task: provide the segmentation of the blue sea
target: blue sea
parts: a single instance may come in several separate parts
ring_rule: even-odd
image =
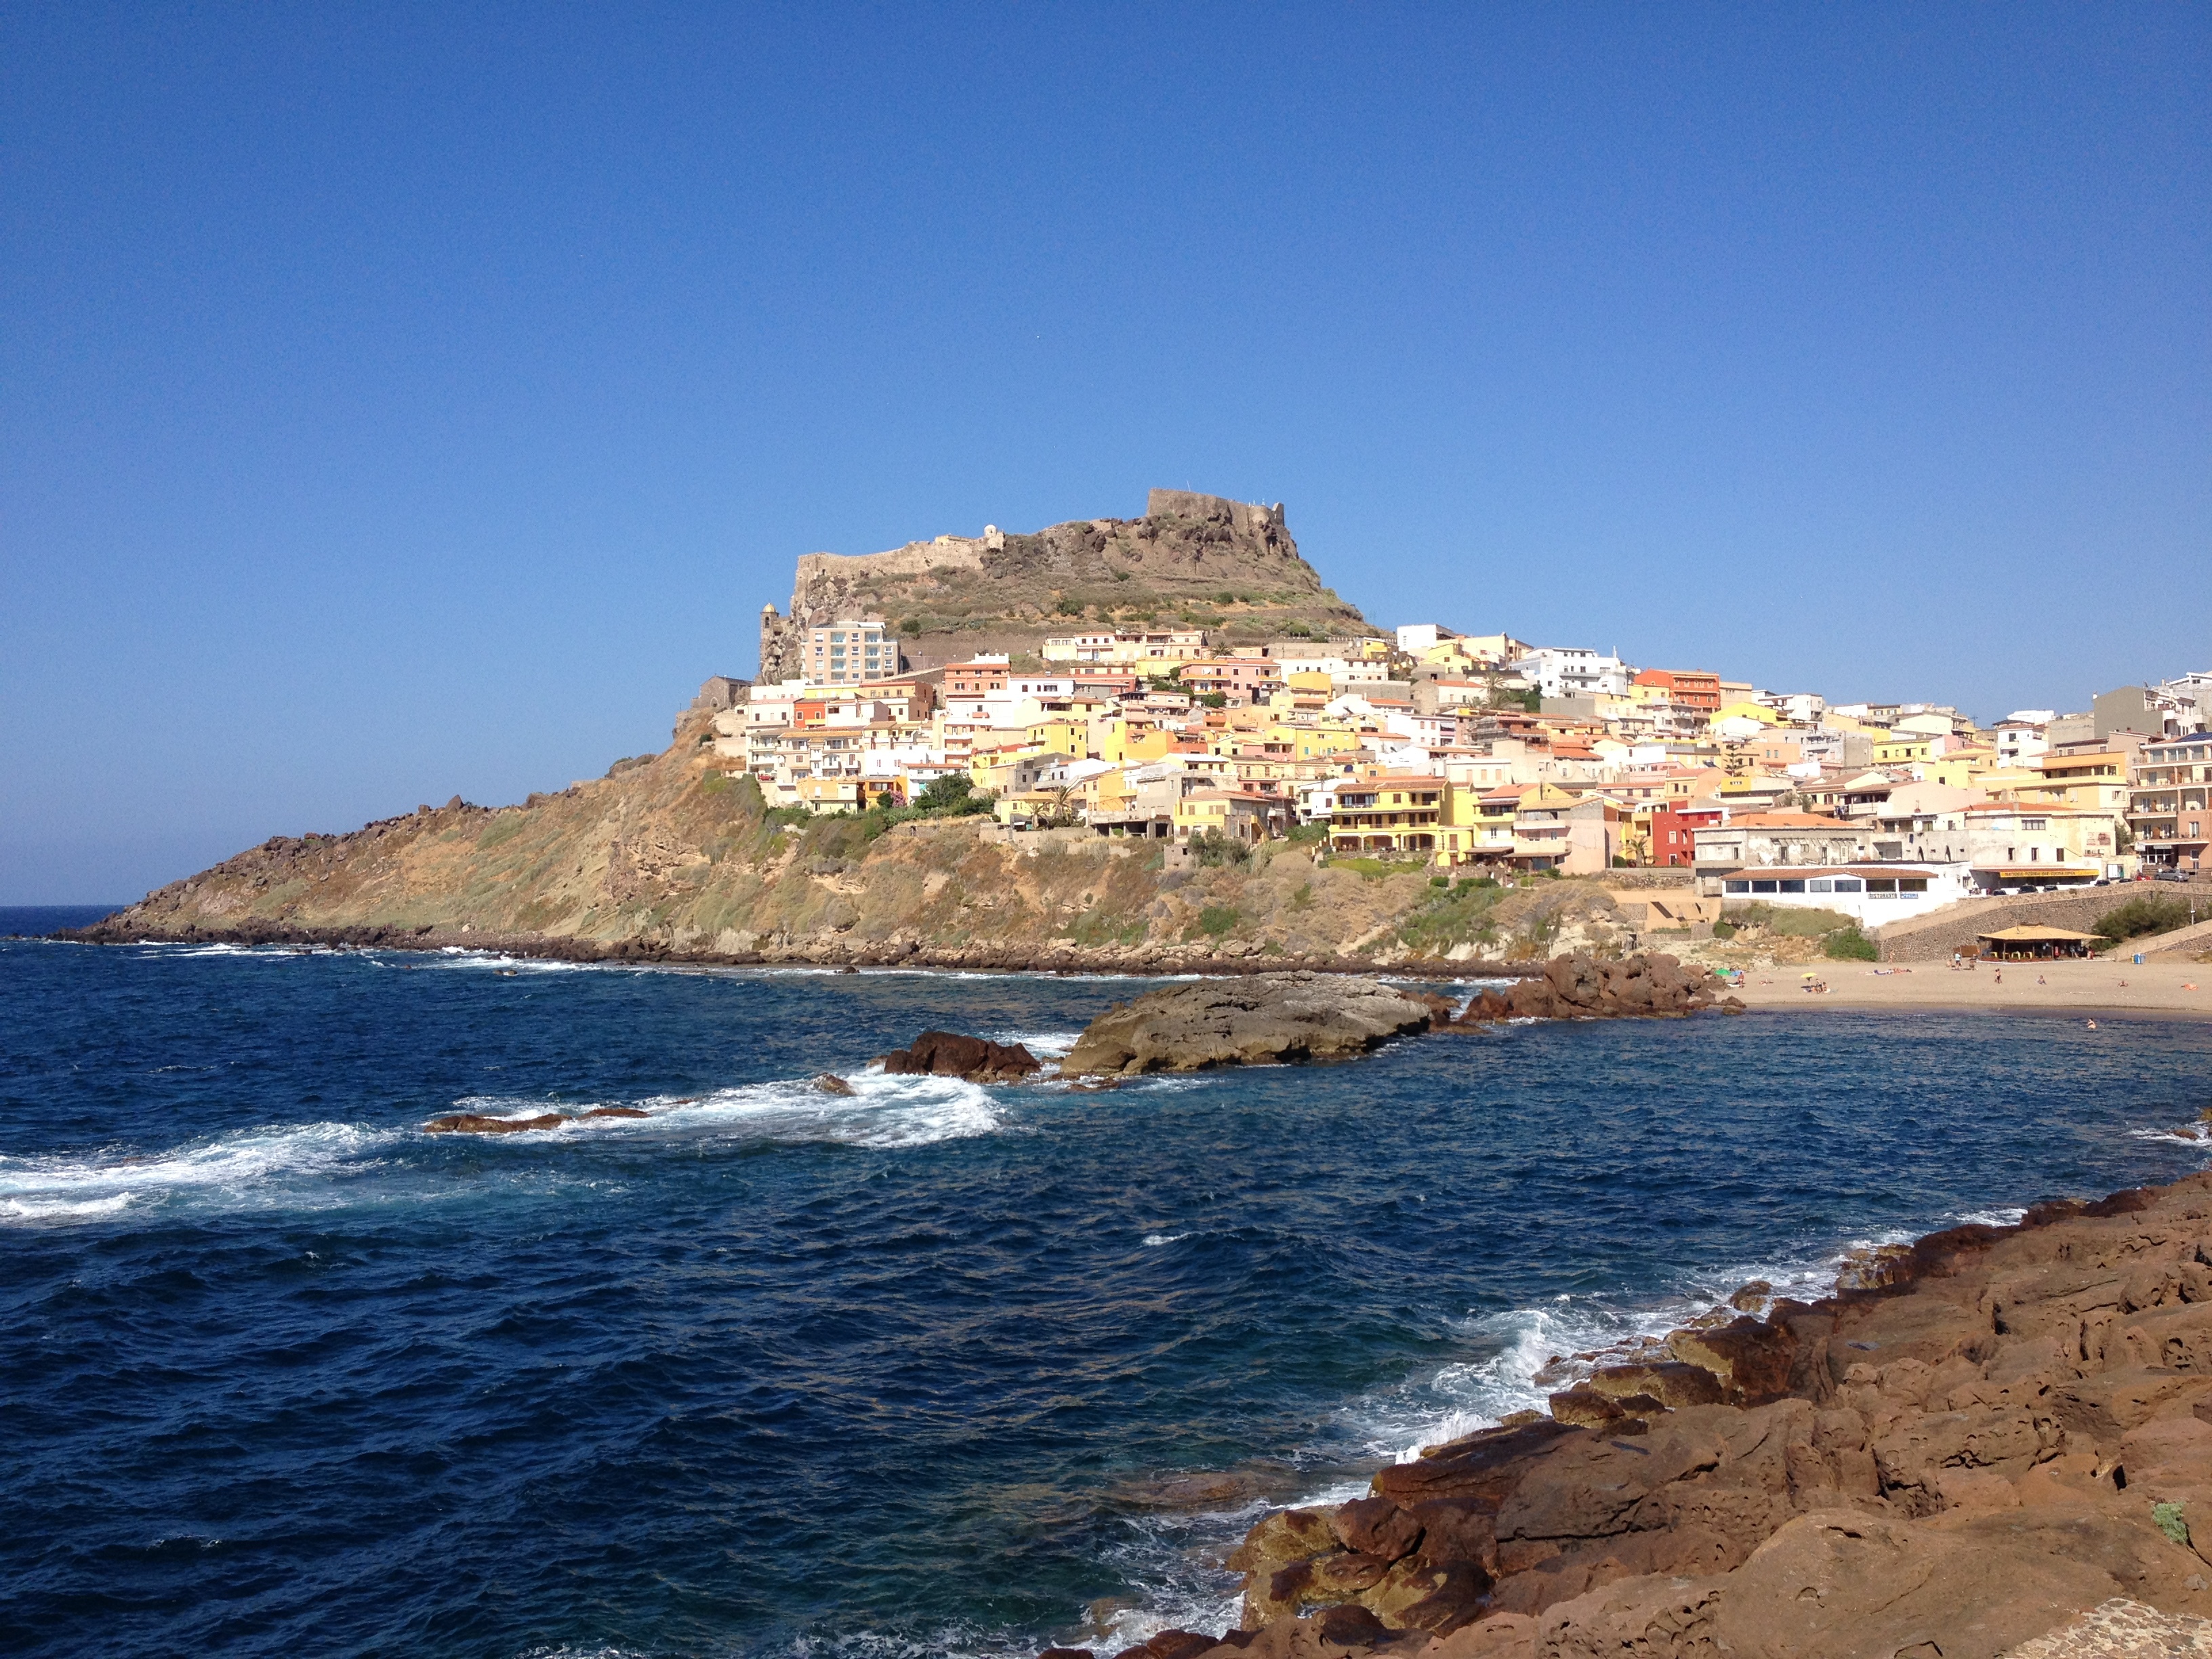
[[[1023,1656],[1051,1641],[1114,1649],[1167,1625],[1230,1623],[1235,1588],[1218,1556],[1268,1504],[1357,1492],[1373,1466],[1540,1400],[1545,1360],[1669,1325],[1753,1277],[1812,1292],[1850,1247],[2193,1170],[2203,1154],[2162,1132],[2212,1103],[2212,1030],[2199,1023],[1813,1012],[1676,1022],[1530,1025],[1409,1042],[1361,1062],[1159,1079],[1102,1094],[871,1076],[869,1057],[933,1026],[1060,1049],[1130,981],[1001,976],[576,968],[494,957],[0,942],[0,1650],[46,1655]],[[653,1115],[501,1139],[424,1135],[428,1116],[637,1105]],[[853,1080],[850,1099],[809,1085],[824,1070]]]

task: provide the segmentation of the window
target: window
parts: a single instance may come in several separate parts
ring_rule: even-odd
[[[1854,878],[1839,878],[1835,880],[1834,890],[1839,893],[1859,893],[1864,890],[1865,884],[1862,879]]]
[[[1765,880],[1755,880],[1751,883],[1751,890],[1755,893],[1775,893],[1778,884],[1773,879]]]
[[[1806,890],[1806,883],[1801,879],[1790,879],[1782,881],[1779,884],[1779,890],[1784,893],[1803,893]]]
[[[1832,878],[1814,878],[1806,884],[1806,891],[1816,893],[1826,893],[1835,891],[1836,884]]]

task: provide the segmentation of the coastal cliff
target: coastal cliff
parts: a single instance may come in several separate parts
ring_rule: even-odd
[[[1252,1659],[1385,1652],[1442,1659],[1595,1659],[1595,1656],[1957,1659],[2211,1650],[2212,1512],[2212,1174],[2101,1200],[2039,1204],[2018,1226],[1966,1225],[1854,1261],[1829,1299],[1769,1303],[1761,1285],[1645,1352],[1560,1358],[1552,1406],[1380,1471],[1359,1501],[1268,1515],[1229,1560],[1246,1578],[1243,1627],[1221,1637],[1170,1631],[1132,1652],[1146,1659]]]
[[[1213,865],[1158,845],[1059,831],[1015,837],[975,817],[915,820],[885,829],[881,818],[823,818],[796,824],[767,811],[750,779],[732,779],[713,753],[709,712],[690,710],[664,753],[618,762],[604,777],[495,810],[453,800],[344,834],[276,837],[148,897],[78,936],[97,940],[186,937],[497,945],[538,953],[868,963],[907,959],[952,965],[1087,966],[1128,970],[1196,965],[1462,967],[1487,959],[1534,963],[1579,945],[1612,952],[1634,947],[1637,932],[1603,890],[1583,881],[1541,882],[1516,890],[1315,864],[1309,845],[1278,842]]]

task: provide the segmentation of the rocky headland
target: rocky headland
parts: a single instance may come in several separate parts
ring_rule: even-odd
[[[1595,880],[1533,880],[1510,889],[1419,871],[1319,863],[1310,845],[1279,842],[1213,863],[1178,850],[1059,830],[1017,836],[972,817],[885,823],[878,817],[794,821],[768,810],[750,778],[732,779],[713,749],[712,709],[690,709],[664,753],[618,763],[606,775],[496,810],[453,800],[344,833],[276,836],[70,936],[95,943],[156,939],[399,948],[473,947],[575,960],[913,966],[1133,973],[1295,969],[1457,976],[1534,972],[1548,957],[1583,949],[1617,957],[1644,946],[1642,926]]]
[[[2159,1188],[2035,1206],[2019,1226],[1964,1225],[1852,1261],[1827,1299],[1771,1302],[1761,1285],[1643,1351],[1559,1357],[1548,1414],[1529,1413],[1377,1472],[1367,1497],[1334,1507],[1278,1510],[1256,1524],[1228,1563],[1245,1576],[1242,1627],[1224,1633],[1166,1632],[1124,1659],[1268,1659],[1384,1653],[1432,1659],[2052,1659],[2064,1654],[2212,1652],[2212,1174]]]

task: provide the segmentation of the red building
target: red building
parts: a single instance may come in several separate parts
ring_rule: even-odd
[[[1707,712],[1717,711],[1721,706],[1720,684],[1717,674],[1698,671],[1670,671],[1650,669],[1638,672],[1633,684],[1667,691],[1669,700],[1679,705]]]
[[[1698,809],[1686,803],[1672,802],[1651,810],[1650,861],[1653,866],[1688,867],[1695,863],[1694,834],[1698,829],[1716,827],[1723,821],[1725,813],[1717,805]]]

